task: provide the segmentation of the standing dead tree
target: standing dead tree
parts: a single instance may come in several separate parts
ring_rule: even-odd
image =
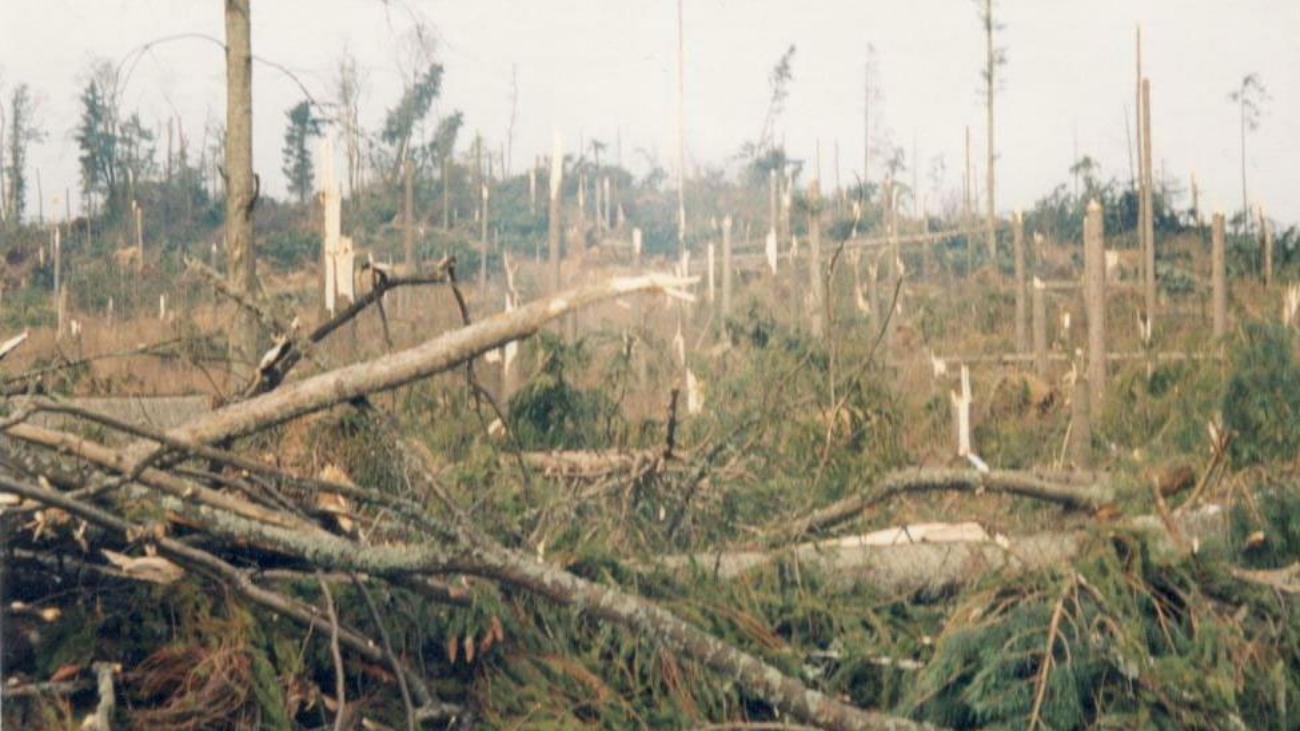
[[[1097,201],[1093,199],[1088,205],[1084,228],[1085,269],[1084,278],[1084,293],[1088,332],[1087,368],[1086,374],[1089,385],[1091,413],[1095,419],[1101,412],[1104,396],[1107,368],[1105,312],[1106,298],[1104,228],[1103,209]]]
[[[231,285],[234,290],[252,296],[258,289],[253,241],[253,211],[258,194],[252,161],[252,69],[250,0],[225,0],[227,77],[226,166],[226,247]],[[247,377],[257,357],[257,323],[251,314],[242,311],[237,315],[232,334],[232,367],[237,378]]]
[[[993,9],[993,0],[982,0],[980,19],[985,35],[985,63],[982,75],[987,117],[986,172],[986,218],[985,227],[986,243],[990,257],[990,266],[996,266],[996,230],[995,226],[996,206],[996,148],[995,125],[995,96],[998,82],[997,68],[1005,63],[1005,51],[994,46],[994,31],[1001,28],[994,20]]]

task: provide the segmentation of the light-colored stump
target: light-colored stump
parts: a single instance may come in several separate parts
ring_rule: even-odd
[[[1032,319],[1034,366],[1036,376],[1041,379],[1047,380],[1049,370],[1047,323],[1045,287],[1041,279],[1034,277],[1032,284]]]

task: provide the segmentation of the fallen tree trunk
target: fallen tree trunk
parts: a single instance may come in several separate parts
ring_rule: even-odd
[[[819,570],[833,586],[866,585],[890,595],[938,596],[993,573],[1016,573],[1067,563],[1101,534],[1096,530],[1056,531],[1009,537],[988,535],[981,527],[974,536],[966,530],[950,531],[965,535],[934,535],[934,524],[896,528],[865,535],[815,541],[773,550],[725,551],[663,557],[654,564],[668,569],[701,571],[722,579],[735,579],[778,561],[793,561]],[[1170,551],[1225,540],[1229,533],[1228,512],[1218,505],[1208,505],[1198,510],[1172,516],[1173,533],[1163,517],[1138,516],[1119,523],[1118,528],[1151,534],[1154,547]],[[945,526],[964,529],[972,523]]]
[[[619,278],[604,283],[576,288],[533,302],[516,310],[497,314],[403,351],[340,368],[280,387],[272,391],[201,416],[170,432],[170,436],[187,441],[207,443],[245,435],[283,423],[292,419],[370,394],[396,388],[451,369],[506,343],[533,335],[549,322],[579,308],[612,298],[643,292],[672,292],[694,281],[666,275],[651,274],[632,278]],[[136,443],[130,452],[137,456],[151,448],[151,443]]]
[[[1094,511],[1114,500],[1113,490],[1099,480],[1088,485],[1070,484],[1048,480],[1029,472],[924,469],[899,471],[890,474],[870,489],[861,491],[794,521],[786,527],[769,543],[776,546],[797,539],[802,536],[817,533],[854,518],[872,505],[898,494],[930,491],[995,492],[1055,503],[1069,509]]]
[[[556,477],[593,479],[621,473],[634,473],[645,467],[654,465],[663,459],[664,449],[648,449],[631,451],[574,451],[524,452],[520,456],[527,465],[547,476]]]

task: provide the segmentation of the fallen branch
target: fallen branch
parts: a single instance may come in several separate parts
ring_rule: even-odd
[[[1234,577],[1269,587],[1283,593],[1292,594],[1300,594],[1300,562],[1295,562],[1281,569],[1265,570],[1232,569],[1232,573]]]
[[[1054,531],[1007,537],[989,535],[975,524],[933,524],[895,528],[864,535],[809,542],[777,549],[706,552],[668,556],[656,560],[653,566],[674,570],[694,569],[728,581],[783,560],[814,568],[823,573],[831,586],[848,587],[866,584],[888,595],[937,597],[993,573],[1017,573],[1066,564],[1101,534],[1093,530]],[[1223,539],[1228,533],[1227,511],[1216,505],[1211,505],[1175,517],[1180,532],[1195,546]],[[1151,534],[1153,547],[1177,553],[1180,549],[1158,516],[1137,516],[1119,523],[1118,528]]]
[[[664,452],[661,448],[629,451],[586,451],[578,450],[543,452],[524,452],[521,457],[529,466],[550,477],[589,479],[597,479],[620,473],[635,473],[645,465],[658,463]]]
[[[634,278],[617,278],[604,283],[572,289],[531,303],[513,311],[496,314],[467,327],[449,332],[417,346],[372,360],[347,366],[283,386],[273,391],[204,415],[171,432],[171,436],[189,441],[209,443],[266,429],[304,415],[374,393],[393,389],[454,368],[475,357],[512,341],[533,335],[547,323],[579,308],[612,298],[642,292],[671,292],[694,281],[671,276],[653,274]],[[137,451],[149,449],[147,445],[133,445]]]
[[[1011,471],[994,471],[986,473],[973,470],[928,470],[907,470],[891,473],[869,490],[861,491],[785,525],[769,545],[779,545],[806,535],[818,533],[855,517],[874,504],[901,494],[932,491],[987,492],[1004,493],[1058,504],[1068,509],[1094,511],[1114,500],[1113,493],[1109,487],[1100,482],[1085,486],[1051,482],[1031,473]]]
[[[380,302],[388,291],[405,286],[444,284],[449,281],[449,274],[454,266],[454,258],[445,257],[435,264],[432,273],[411,276],[395,276],[381,269],[373,268],[374,280],[371,290],[354,301],[347,307],[309,333],[304,340],[315,346],[335,331],[358,316],[371,305]],[[272,390],[280,385],[288,374],[304,355],[304,348],[297,342],[290,339],[272,361],[261,366],[258,379],[246,395],[250,397]]]

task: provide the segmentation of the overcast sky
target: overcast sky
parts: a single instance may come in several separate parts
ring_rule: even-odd
[[[1000,0],[995,10],[1005,25],[997,40],[1008,56],[998,102],[999,210],[1026,207],[1066,180],[1075,149],[1100,161],[1105,176],[1129,177],[1125,120],[1134,114],[1134,26],[1143,25],[1145,71],[1151,79],[1155,168],[1186,187],[1193,171],[1201,182],[1204,208],[1236,209],[1241,203],[1237,109],[1226,98],[1248,72],[1260,73],[1271,97],[1259,128],[1247,139],[1251,198],[1287,224],[1300,220],[1300,2],[1289,0]],[[505,140],[510,115],[512,68],[518,68],[518,115],[513,167],[549,150],[553,130],[559,130],[572,151],[582,136],[622,145],[624,163],[643,173],[647,152],[673,170],[676,69],[676,2],[662,0],[253,0],[253,53],[292,70],[315,97],[329,98],[338,61],[347,48],[367,75],[361,121],[373,130],[398,96],[412,28],[423,22],[438,34],[438,57],[447,69],[437,113],[465,112],[467,139],[479,130],[494,147]],[[969,124],[982,171],[985,124],[979,89],[984,37],[972,0],[685,0],[687,165],[727,166],[743,142],[758,137],[768,100],[767,74],[787,46],[796,45],[790,94],[777,131],[792,155],[812,160],[819,139],[825,184],[834,185],[835,143],[846,185],[862,167],[863,67],[869,43],[875,50],[873,133],[919,154],[922,187],[933,201],[931,168],[940,156],[947,167],[943,188],[960,191],[965,129]],[[40,99],[39,121],[49,135],[30,156],[43,177],[46,213],[60,209],[63,190],[77,191],[78,150],[72,136],[87,68],[95,57],[119,62],[147,42],[185,32],[224,36],[221,0],[0,0],[0,76],[6,97],[16,83],[29,83]],[[200,138],[205,120],[224,121],[224,59],[218,46],[189,38],[154,46],[132,66],[124,104],[149,121],[179,115],[191,140]],[[280,156],[286,110],[303,96],[290,76],[266,64],[254,64],[255,166],[273,195],[285,192]]]

